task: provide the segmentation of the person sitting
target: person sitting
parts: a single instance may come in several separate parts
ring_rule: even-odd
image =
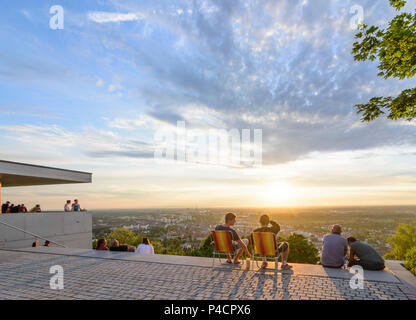
[[[83,211],[87,211],[84,209],[82,209],[79,203],[78,199],[75,199],[73,204],[72,205],[72,211],[78,212]]]
[[[107,243],[106,239],[102,238],[97,240],[97,245],[96,250],[100,250],[107,251],[110,249],[106,247]]]
[[[150,242],[149,238],[145,237],[144,237],[142,241],[142,245],[141,243],[137,248],[136,252],[140,254],[154,254],[154,249],[151,243]]]
[[[64,212],[72,212],[73,208],[71,205],[71,200],[67,200],[65,205],[64,208]]]
[[[27,213],[28,210],[27,209],[24,204],[21,204],[19,208],[19,213]]]
[[[38,240],[36,240],[32,243],[32,247],[39,247],[39,243]]]
[[[270,232],[274,234],[275,236],[280,231],[280,227],[276,222],[272,221],[270,221],[270,219],[268,215],[263,215],[260,217],[260,221],[261,227],[254,230],[253,232]],[[283,270],[292,268],[292,266],[288,264],[287,263],[289,252],[289,243],[285,242],[279,242],[281,243],[277,243],[277,247],[282,257],[282,268]],[[262,257],[263,261],[261,268],[266,268],[267,266],[267,259],[266,257]],[[271,225],[269,228],[269,224]]]
[[[14,205],[15,204],[11,204],[10,208],[9,209],[9,213],[18,213],[19,207]]]
[[[6,214],[7,213],[9,209],[10,203],[8,200],[6,203],[2,204],[2,214]]]
[[[340,268],[344,266],[345,262],[345,257],[347,253],[348,249],[348,244],[346,239],[341,235],[342,231],[342,227],[339,225],[334,225],[331,230],[331,234],[327,234],[323,239],[323,244],[321,256],[321,263],[324,267],[333,268]]]
[[[38,204],[29,211],[30,213],[37,212],[37,213],[42,212],[41,208],[39,204]]]
[[[238,264],[240,263],[239,258],[244,251],[250,257],[250,253],[247,247],[248,243],[248,239],[241,239],[235,230],[231,227],[235,225],[236,219],[236,215],[230,212],[225,215],[225,225],[217,225],[215,228],[216,231],[229,231],[231,234],[231,238],[233,242],[233,248],[235,252],[235,257],[233,262],[231,254],[227,254],[227,263],[231,263]]]
[[[351,266],[357,265],[361,266],[364,270],[373,270],[377,271],[385,269],[385,264],[384,260],[374,248],[368,244],[364,242],[359,241],[353,237],[348,237],[347,239],[350,249],[350,253],[348,267],[353,267]]]
[[[48,240],[46,240],[44,244],[45,247],[50,247],[50,241]]]
[[[118,240],[114,239],[111,242],[111,247],[108,249],[111,251],[119,251],[130,252],[134,252],[135,250],[136,249],[132,246],[126,244],[122,244],[120,245]]]

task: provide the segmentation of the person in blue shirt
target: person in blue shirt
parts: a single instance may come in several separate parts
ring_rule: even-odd
[[[84,209],[82,209],[80,205],[78,200],[76,199],[75,199],[73,204],[72,205],[72,211],[76,212],[83,211],[87,211]]]

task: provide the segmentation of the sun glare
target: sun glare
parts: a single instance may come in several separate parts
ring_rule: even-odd
[[[296,192],[295,188],[288,184],[283,182],[279,182],[281,183],[276,183],[268,186],[264,195],[266,200],[273,203],[274,204],[287,204],[292,200],[293,200],[296,194]]]

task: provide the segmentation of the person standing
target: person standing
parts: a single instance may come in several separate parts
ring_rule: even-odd
[[[72,211],[78,212],[83,211],[87,211],[84,209],[82,209],[79,203],[78,199],[75,199],[73,204],[72,205]]]
[[[73,207],[71,205],[71,200],[67,200],[65,205],[64,208],[64,212],[69,212],[73,211]]]
[[[4,214],[7,213],[9,209],[10,203],[8,200],[7,202],[2,205],[2,211],[0,211]]]

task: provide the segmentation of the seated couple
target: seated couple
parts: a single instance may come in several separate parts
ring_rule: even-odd
[[[334,225],[331,230],[331,234],[326,235],[323,240],[323,244],[321,258],[321,263],[324,267],[335,268],[340,268],[344,266],[346,262],[346,258],[349,246],[348,268],[358,264],[366,270],[382,270],[386,267],[383,258],[378,254],[376,250],[367,243],[358,241],[353,237],[349,237],[346,239],[341,235],[342,229],[340,225]]]
[[[241,239],[236,231],[231,227],[235,225],[236,219],[236,215],[233,213],[227,213],[225,216],[225,225],[217,225],[215,229],[217,231],[225,230],[230,231],[235,255],[234,260],[232,260],[231,254],[227,254],[228,257],[227,262],[231,264],[231,263],[238,264],[240,263],[239,258],[244,251],[250,257],[250,253],[247,247],[249,240],[247,239]],[[260,219],[261,227],[254,230],[253,232],[270,232],[276,235],[280,230],[280,226],[272,220],[271,222],[267,215],[263,215]],[[281,253],[282,259],[282,270],[293,268],[287,262],[288,257],[289,253],[289,244],[286,242],[277,243],[277,247]],[[263,257],[262,269],[267,267],[267,261],[266,257]],[[271,225],[269,228],[269,224]]]

